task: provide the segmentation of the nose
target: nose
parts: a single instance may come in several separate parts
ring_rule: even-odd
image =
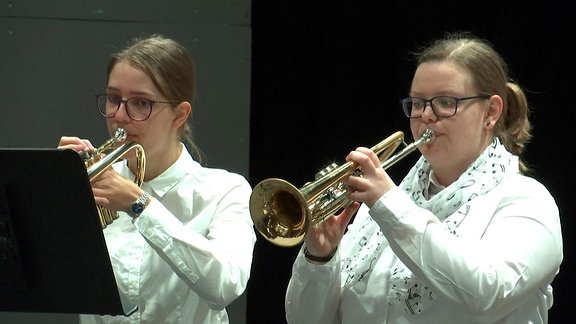
[[[130,120],[130,117],[128,116],[127,109],[127,105],[126,101],[122,101],[119,106],[114,117],[115,119],[120,120]]]
[[[430,102],[427,102],[423,109],[421,118],[423,119],[421,120],[427,121],[436,120],[437,118],[433,110],[432,105]],[[429,108],[429,109],[426,108],[430,107]]]

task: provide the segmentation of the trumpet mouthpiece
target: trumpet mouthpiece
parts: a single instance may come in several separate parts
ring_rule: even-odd
[[[432,130],[428,129],[426,129],[422,136],[422,138],[424,141],[424,142],[428,144],[434,142],[435,138],[435,136]]]
[[[127,136],[126,132],[124,128],[117,128],[115,132],[114,139],[116,141],[121,141],[125,140]]]

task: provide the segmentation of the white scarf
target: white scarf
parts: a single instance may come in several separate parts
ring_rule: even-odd
[[[446,230],[457,236],[457,228],[467,213],[455,213],[461,206],[465,210],[469,209],[468,203],[476,197],[484,194],[497,186],[507,173],[518,173],[518,158],[507,151],[496,137],[482,154],[478,157],[458,179],[428,200],[431,166],[422,156],[411,169],[399,186],[408,194],[417,205],[432,212],[444,225]],[[385,239],[382,232],[370,217],[366,217],[363,224],[359,224],[359,232],[353,234],[352,242],[357,242],[358,250],[352,257],[342,260],[342,272],[346,275],[344,285],[364,282],[367,275],[372,269],[380,255],[380,249]],[[403,308],[407,314],[418,314],[428,307],[435,298],[433,291],[422,283],[402,262],[398,261],[397,266],[393,269],[389,284],[391,288],[387,297],[388,302]]]

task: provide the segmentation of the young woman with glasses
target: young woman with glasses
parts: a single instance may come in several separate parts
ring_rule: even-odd
[[[133,180],[137,172],[135,152],[131,151],[125,155],[125,161],[118,162],[93,180],[92,187],[97,205],[120,212],[119,218],[105,228],[104,233],[121,297],[125,302],[138,305],[138,310],[127,318],[120,316],[81,315],[81,323],[117,323],[126,321],[142,323],[228,323],[227,306],[245,291],[249,275],[255,238],[248,207],[251,188],[245,178],[227,171],[203,167],[198,161],[199,151],[191,140],[189,124],[195,92],[195,73],[192,59],[188,51],[175,41],[159,36],[136,40],[111,58],[107,72],[107,85],[103,93],[96,95],[96,102],[111,134],[123,127],[128,135],[125,141],[135,141],[143,146],[147,158],[143,186],[136,185]],[[66,136],[61,138],[59,147],[80,151],[94,148],[88,140]]]
[[[422,155],[400,184],[396,185],[382,168],[377,156],[367,148],[358,148],[346,157],[363,168],[363,176],[350,175],[343,181],[350,189],[349,197],[357,203],[310,230],[295,262],[286,295],[286,315],[290,323],[546,323],[553,298],[551,285],[563,258],[561,230],[557,205],[547,189],[536,180],[526,175],[527,167],[520,157],[531,135],[527,101],[522,89],[508,77],[506,64],[489,43],[467,34],[452,34],[417,52],[417,66],[407,98],[401,100],[401,106],[410,121],[412,135],[418,140],[428,128],[435,134],[435,141],[418,147]],[[349,223],[356,210],[355,220]]]

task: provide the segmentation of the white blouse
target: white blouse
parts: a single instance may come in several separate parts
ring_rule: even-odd
[[[449,232],[432,213],[415,205],[403,190],[396,188],[388,192],[370,209],[363,205],[342,241],[335,258],[323,265],[307,263],[301,251],[295,261],[291,278],[286,294],[286,315],[289,323],[394,323],[460,323],[547,323],[547,312],[553,303],[551,283],[558,272],[563,257],[561,231],[558,208],[553,198],[545,187],[533,179],[518,174],[504,178],[500,184],[489,192],[470,201],[466,217],[459,224],[457,236]],[[411,315],[389,300],[392,288],[390,284],[391,273],[401,261],[437,296],[422,313]],[[350,233],[369,232],[369,226],[376,226],[386,238],[372,270],[361,280],[350,281],[341,270],[344,260],[355,259],[359,242],[350,240]]]
[[[81,323],[228,323],[228,316],[225,307],[242,294],[246,288],[251,266],[254,245],[256,239],[248,207],[251,186],[242,176],[224,170],[205,168],[193,160],[184,148],[177,162],[155,179],[143,184],[142,188],[154,198],[139,217],[133,221],[131,217],[121,211],[117,220],[104,229],[105,238],[121,298],[126,302],[137,305],[138,309],[131,317],[81,315]],[[120,174],[130,178],[134,177],[123,162],[114,165]]]

